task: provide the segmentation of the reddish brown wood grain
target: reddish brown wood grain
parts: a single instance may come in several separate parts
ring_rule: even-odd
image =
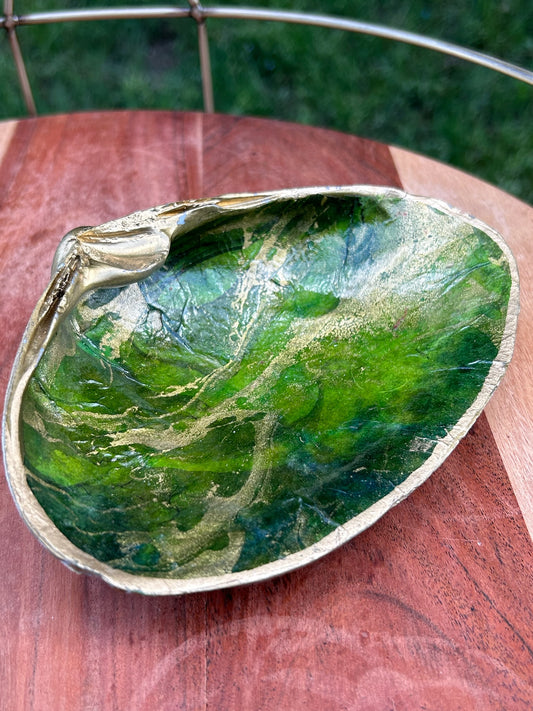
[[[261,584],[180,598],[145,598],[112,589],[99,580],[73,574],[40,547],[19,518],[3,479],[0,484],[0,611],[2,623],[0,654],[0,708],[10,711],[172,711],[279,710],[432,711],[485,710],[525,711],[533,707],[533,559],[531,542],[488,422],[483,415],[470,433],[429,481],[371,528],[344,547],[307,568]],[[18,122],[0,146],[0,252],[2,347],[0,353],[0,387],[5,390],[10,366],[27,319],[46,282],[54,248],[62,234],[76,225],[98,223],[134,210],[174,200],[233,191],[273,189],[298,185],[361,183],[401,184],[388,148],[353,137],[289,124],[230,117],[146,112],[65,116]],[[0,137],[8,130],[0,124]]]

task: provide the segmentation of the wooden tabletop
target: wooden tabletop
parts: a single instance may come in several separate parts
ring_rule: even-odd
[[[137,210],[175,200],[310,185],[377,184],[401,187],[413,193],[440,198],[482,219],[502,233],[516,255],[521,277],[521,313],[514,359],[501,387],[466,438],[426,483],[372,527],[334,553],[305,568],[264,583],[183,597],[149,598],[112,589],[100,580],[73,574],[40,546],[20,519],[3,478],[0,483],[0,618],[0,707],[8,711],[190,711],[265,710],[446,711],[530,710],[533,706],[533,328],[533,208],[470,176],[412,153],[330,131],[264,120],[186,113],[124,112],[60,116],[0,123],[0,309],[1,315],[0,388],[5,392],[10,369],[27,320],[47,282],[54,249],[62,235],[74,226],[98,224]]]

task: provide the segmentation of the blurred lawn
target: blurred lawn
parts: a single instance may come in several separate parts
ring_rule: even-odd
[[[216,111],[274,117],[334,128],[406,147],[461,167],[533,203],[533,88],[518,81],[440,54],[375,38],[321,29],[269,23],[210,20],[208,24]],[[195,22],[187,19],[176,20],[75,23],[19,28],[18,33],[39,113],[112,108],[202,109]],[[205,0],[204,5],[244,5],[320,12],[389,25],[462,44],[533,69],[533,2],[529,0],[398,0],[239,0]],[[0,35],[0,119],[25,114],[6,37]],[[95,0],[14,0],[16,14],[66,7],[111,6],[121,4]],[[122,5],[165,4],[148,0],[123,0]]]

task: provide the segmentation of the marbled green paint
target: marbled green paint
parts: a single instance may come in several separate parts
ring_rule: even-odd
[[[312,197],[283,206],[257,208],[246,217],[227,217],[174,243],[165,267],[142,282],[120,289],[104,289],[91,293],[61,327],[34,374],[23,403],[23,444],[30,488],[56,525],[80,548],[115,567],[139,574],[179,577],[211,575],[257,567],[311,545],[382,498],[427,460],[439,440],[452,428],[479,393],[501,342],[511,281],[508,264],[499,246],[481,231],[434,208],[396,198]]]

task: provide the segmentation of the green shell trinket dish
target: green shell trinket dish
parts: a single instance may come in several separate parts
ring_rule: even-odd
[[[355,187],[299,189],[189,201],[146,210],[95,228],[77,228],[63,239],[56,253],[51,282],[31,317],[12,371],[4,416],[4,454],[9,485],[21,515],[40,541],[73,570],[97,574],[118,588],[150,594],[175,594],[220,588],[260,580],[297,568],[326,554],[367,528],[429,477],[471,427],[499,383],[512,356],[518,312],[518,277],[514,259],[503,239],[489,227],[435,200],[414,197],[392,188]]]

